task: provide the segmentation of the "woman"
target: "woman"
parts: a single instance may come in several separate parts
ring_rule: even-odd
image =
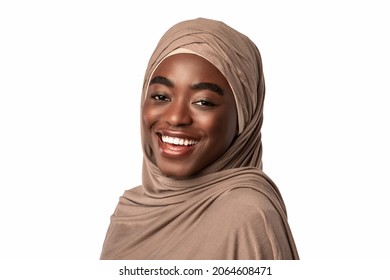
[[[160,40],[149,62],[144,80],[141,110],[141,130],[144,155],[142,185],[126,191],[120,200],[111,221],[102,250],[101,259],[298,259],[298,254],[287,220],[286,209],[277,187],[261,170],[262,147],[260,130],[263,118],[263,104],[265,89],[260,55],[257,48],[249,38],[221,22],[208,19],[199,18],[178,23],[169,29]]]

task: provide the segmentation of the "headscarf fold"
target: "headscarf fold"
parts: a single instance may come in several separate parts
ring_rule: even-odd
[[[141,102],[142,107],[150,80],[154,71],[165,58],[176,53],[191,53],[201,56],[217,67],[226,78],[232,89],[236,104],[238,119],[238,134],[230,147],[222,157],[189,179],[176,179],[165,176],[156,165],[152,149],[144,139],[144,131],[141,132],[144,155],[142,181],[142,185],[126,191],[121,198],[110,223],[101,255],[101,259],[298,259],[298,255],[287,219],[286,209],[279,190],[269,177],[262,172],[262,158],[261,128],[263,120],[263,106],[265,87],[260,54],[255,44],[246,36],[222,22],[203,18],[198,18],[181,22],[173,26],[163,35],[151,57],[145,74]],[[242,224],[228,218],[230,210],[233,217],[242,220]]]

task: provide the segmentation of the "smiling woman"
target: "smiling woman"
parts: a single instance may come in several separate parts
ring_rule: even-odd
[[[275,184],[261,169],[261,157],[262,153],[261,132],[265,89],[260,55],[255,45],[249,38],[223,23],[218,21],[199,18],[178,23],[164,34],[151,57],[145,75],[142,100],[141,125],[144,156],[142,185],[126,191],[121,198],[111,220],[100,259],[299,259],[297,249],[288,223],[285,205]]]
[[[147,93],[142,112],[143,118],[143,128],[145,139],[152,149],[158,167],[165,175],[178,178],[186,178],[192,176],[216,160],[224,154],[237,134],[237,117],[234,98],[227,80],[218,69],[204,58],[191,54],[175,54],[165,59],[154,72]]]

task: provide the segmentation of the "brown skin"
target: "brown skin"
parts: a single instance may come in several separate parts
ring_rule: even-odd
[[[212,64],[202,57],[191,54],[176,54],[165,59],[158,67],[153,74],[142,109],[142,124],[146,142],[151,146],[155,157],[157,166],[166,176],[185,179],[192,176],[212,163],[222,156],[230,146],[237,133],[237,115],[234,97],[226,79],[220,71]],[[182,145],[170,144],[162,141],[167,137],[183,139]],[[192,140],[183,145],[185,139]]]

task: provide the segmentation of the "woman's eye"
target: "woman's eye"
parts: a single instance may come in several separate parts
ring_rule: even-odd
[[[162,102],[169,101],[169,98],[166,96],[162,94],[152,94],[151,97],[153,100]]]
[[[201,100],[194,102],[195,105],[203,107],[215,107],[216,105],[212,102],[205,100]]]

